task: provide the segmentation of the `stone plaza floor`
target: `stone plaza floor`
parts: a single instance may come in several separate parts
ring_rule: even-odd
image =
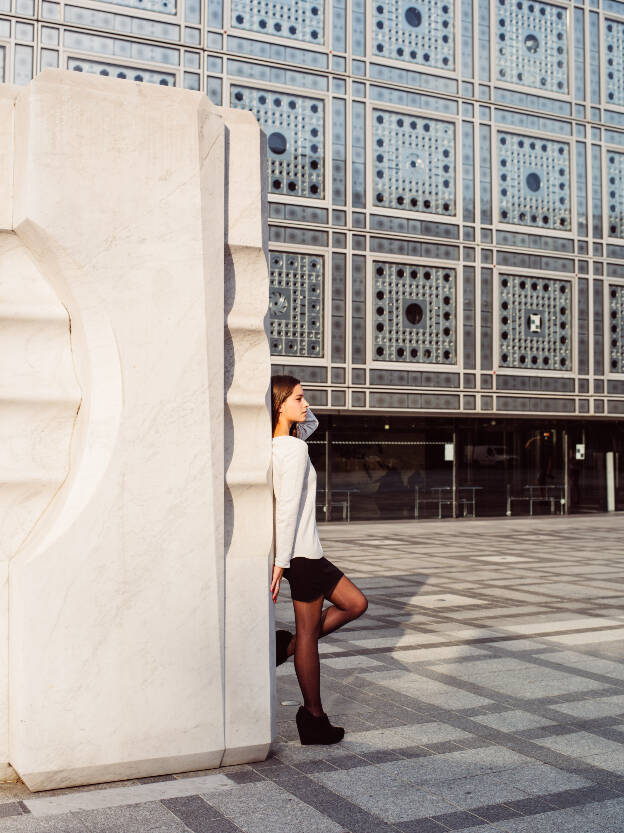
[[[363,617],[321,641],[323,706],[333,722],[346,727],[345,741],[333,747],[299,745],[294,718],[300,696],[292,659],[278,669],[278,736],[269,758],[261,763],[188,774],[32,794],[22,784],[0,785],[0,833],[306,833],[439,833],[447,830],[510,833],[623,833],[624,821],[624,514],[524,519],[334,524],[319,528],[325,553],[369,596],[369,609]],[[277,607],[278,627],[292,624],[292,607],[286,584]]]

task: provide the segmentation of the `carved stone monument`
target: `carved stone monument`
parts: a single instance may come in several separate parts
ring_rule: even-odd
[[[262,134],[252,114],[216,108],[199,93],[48,69],[25,88],[0,87],[0,513],[0,776],[15,772],[34,790],[201,769],[265,758],[272,736],[274,707],[273,608],[268,590],[272,542],[270,368],[267,329],[268,287]]]

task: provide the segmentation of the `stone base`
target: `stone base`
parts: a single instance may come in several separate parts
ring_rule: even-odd
[[[9,763],[0,764],[0,782],[5,783],[14,783],[19,781],[19,777],[13,768]]]

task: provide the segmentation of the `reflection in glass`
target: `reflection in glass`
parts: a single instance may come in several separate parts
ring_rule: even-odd
[[[387,414],[367,414],[357,417],[321,415],[319,430],[308,443],[310,456],[318,474],[318,520],[344,521],[479,516],[559,515],[569,512],[601,512],[606,510],[606,453],[613,452],[614,460],[616,509],[624,510],[624,425],[621,421],[600,425],[590,422],[566,421],[558,417],[530,418],[430,418]]]

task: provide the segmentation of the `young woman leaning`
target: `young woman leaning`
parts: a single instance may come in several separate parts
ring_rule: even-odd
[[[284,576],[289,582],[295,617],[296,634],[283,630],[276,633],[276,653],[278,666],[294,654],[294,664],[304,703],[297,712],[296,721],[301,744],[327,744],[339,742],[344,737],[344,728],[331,725],[321,705],[318,640],[363,614],[368,606],[366,597],[337,567],[324,557],[316,525],[316,472],[310,461],[305,440],[319,425],[310,408],[299,380],[289,375],[272,376],[273,484],[275,500],[275,557],[271,585],[273,603],[277,601],[281,581]],[[323,611],[324,597],[332,603]]]

